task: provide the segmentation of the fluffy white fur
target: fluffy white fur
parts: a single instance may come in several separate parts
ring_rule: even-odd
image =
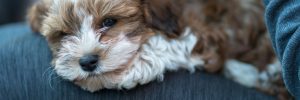
[[[202,65],[205,63],[200,59],[196,61],[191,61],[195,58],[191,58],[191,53],[197,41],[197,39],[194,35],[190,30],[191,29],[187,28],[184,35],[180,38],[175,40],[175,39],[168,41],[161,35],[157,35],[153,37],[145,44],[141,47],[143,48],[139,55],[139,57],[135,59],[133,67],[129,70],[121,82],[118,87],[131,88],[137,85],[138,84],[144,84],[149,82],[157,78],[159,79],[163,79],[163,75],[166,70],[176,70],[180,68],[189,69],[192,73],[195,69],[195,66]]]

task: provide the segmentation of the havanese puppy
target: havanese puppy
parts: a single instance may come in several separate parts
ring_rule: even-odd
[[[42,0],[37,3],[30,9],[29,16],[29,21],[34,31],[39,32],[46,38],[53,53],[53,59],[52,63],[57,74],[66,80],[70,80],[84,89],[93,92],[104,88],[113,89],[132,88],[139,84],[146,84],[153,80],[158,79],[162,80],[164,72],[180,69],[186,69],[192,72],[198,69],[213,73],[222,73],[227,77],[245,86],[259,89],[275,95],[287,93],[282,83],[280,66],[274,55],[264,22],[263,17],[264,8],[260,0]]]

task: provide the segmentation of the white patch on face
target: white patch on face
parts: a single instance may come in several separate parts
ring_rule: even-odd
[[[80,32],[76,34],[81,38],[79,44],[81,48],[81,53],[86,54],[92,53],[95,49],[100,48],[105,48],[105,46],[99,43],[99,41],[101,34],[97,34],[92,27],[93,19],[93,17],[91,16],[87,16],[89,17],[85,17],[81,26]]]
[[[99,49],[105,49],[105,46],[100,43],[99,42],[100,35],[97,35],[95,31],[92,28],[92,22],[93,18],[90,16],[86,16],[88,17],[85,17],[82,23],[80,31],[76,33],[76,35],[64,37],[61,42],[62,47],[60,49],[58,53],[58,57],[56,61],[55,69],[59,75],[66,79],[71,80],[73,80],[77,78],[84,78],[88,77],[89,73],[85,72],[86,71],[81,70],[80,66],[78,62],[81,57],[88,54],[94,54],[92,53],[99,54],[97,53],[101,50]]]
[[[77,0],[71,0],[72,3],[75,4],[79,1]]]
[[[235,81],[245,86],[250,87],[254,87],[256,86],[258,82],[259,74],[258,70],[252,65],[237,61],[238,60],[228,60],[227,62],[226,60],[225,66],[224,73],[226,77]]]

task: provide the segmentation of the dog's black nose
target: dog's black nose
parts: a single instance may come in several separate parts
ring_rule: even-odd
[[[96,55],[88,55],[81,57],[79,61],[79,65],[80,64],[82,69],[85,71],[90,71],[90,72],[95,70],[97,66],[98,62],[98,56]]]

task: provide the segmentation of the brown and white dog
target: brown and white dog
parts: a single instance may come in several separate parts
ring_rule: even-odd
[[[192,72],[197,68],[202,69],[208,72],[222,72],[227,77],[245,86],[261,89],[275,95],[286,93],[282,83],[280,66],[277,62],[272,49],[264,23],[263,16],[264,9],[261,0],[44,0],[37,3],[30,9],[29,16],[29,20],[33,30],[41,33],[48,41],[54,57],[52,63],[57,74],[63,78],[72,81],[84,89],[93,92],[105,88],[111,89],[132,88],[139,84],[145,84],[156,79],[162,79],[164,72],[169,70],[186,69]]]

